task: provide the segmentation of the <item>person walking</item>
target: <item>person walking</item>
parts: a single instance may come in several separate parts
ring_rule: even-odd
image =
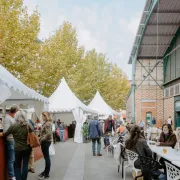
[[[12,134],[9,134],[9,136],[7,136],[5,142],[5,146],[7,154],[8,173],[9,177],[10,180],[15,180],[14,165],[15,160],[14,143],[14,139]],[[10,113],[7,115],[6,116],[3,122],[3,131],[6,132],[11,125],[15,123],[15,122],[14,118],[15,114],[18,110],[19,109],[18,106],[14,105],[10,108]]]
[[[108,146],[106,139],[107,139],[107,135],[108,137],[110,133],[111,135],[113,130],[115,133],[115,123],[113,119],[112,120],[112,115],[109,115],[108,119],[105,121],[104,130],[105,135],[104,142],[104,146],[105,144],[104,149]]]
[[[64,131],[65,127],[63,122],[62,121],[59,125],[60,133],[60,138],[61,142],[64,142]]]
[[[101,143],[102,129],[97,117],[95,117],[94,120],[91,120],[89,126],[89,136],[92,140],[92,148],[93,156],[96,156],[96,141],[97,143],[97,156],[102,156],[101,151]]]
[[[42,116],[44,123],[42,126],[42,128],[40,134],[40,140],[42,152],[45,160],[45,168],[43,172],[38,175],[38,178],[41,179],[48,178],[49,176],[51,165],[51,161],[50,157],[49,148],[51,144],[53,138],[52,127],[52,121],[49,113],[48,112],[44,112],[43,111]]]
[[[15,122],[17,123],[12,124],[9,128],[4,134],[4,136],[7,136],[11,134],[13,135],[15,143],[14,147],[15,153],[15,174],[16,180],[26,180],[28,175],[28,164],[30,156],[32,149],[28,143],[27,144],[28,131],[31,132],[33,132],[33,130],[31,126],[28,123],[27,117],[25,112],[19,110],[15,115]]]

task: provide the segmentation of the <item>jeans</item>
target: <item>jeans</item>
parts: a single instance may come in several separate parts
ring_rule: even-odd
[[[96,140],[97,142],[97,154],[100,154],[101,152],[101,138],[95,138],[93,139],[92,140],[92,148],[93,154],[96,154]]]
[[[19,151],[15,151],[15,172],[16,180],[27,180],[28,170],[28,164],[32,149],[33,148],[28,148],[30,149]]]
[[[109,131],[105,133],[104,138],[104,145],[107,146],[109,145],[109,142],[107,142],[108,138],[109,138],[108,133],[112,133]]]
[[[60,140],[63,141],[64,139],[64,130],[60,130]]]
[[[8,169],[9,177],[11,178],[15,177],[14,168],[15,157],[14,146],[14,141],[7,141],[5,142],[7,154],[8,164]]]
[[[50,156],[49,152],[49,148],[51,144],[51,142],[45,141],[47,142],[42,142],[41,145],[42,152],[45,160],[45,168],[44,173],[45,175],[49,175],[51,164]]]

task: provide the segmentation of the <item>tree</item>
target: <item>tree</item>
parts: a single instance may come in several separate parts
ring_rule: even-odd
[[[76,71],[76,68],[78,64],[81,60],[84,53],[84,48],[82,47],[78,47],[78,43],[77,38],[76,29],[72,27],[72,25],[68,22],[64,22],[55,33],[55,34],[52,35],[42,44],[41,49],[42,49],[40,53],[41,53],[40,68],[41,66],[40,73],[40,78],[43,85],[42,88],[44,94],[48,96],[52,94],[52,93],[56,88],[59,83],[59,80],[63,77],[70,80],[72,76]]]
[[[28,83],[28,85],[31,85],[31,78],[29,78],[32,69],[36,67],[36,61],[40,58],[38,53],[40,45],[36,41],[40,29],[39,18],[39,14],[36,9],[31,15],[28,15],[27,8],[23,6],[22,0],[0,0],[0,15],[1,13],[0,22],[0,63],[16,76],[21,78],[22,81]]]
[[[23,4],[22,0],[0,0],[0,12],[1,16],[0,21],[0,63],[28,86],[36,90],[40,90],[43,95],[50,96],[57,87],[61,78],[65,77],[70,87],[75,93],[84,103],[88,104],[94,96],[97,90],[99,90],[106,102],[115,109],[118,110],[125,107],[125,98],[129,89],[127,77],[115,64],[109,63],[105,55],[101,53],[97,53],[95,49],[86,52],[84,47],[78,45],[77,32],[70,22],[65,22],[57,29],[55,33],[51,35],[44,42],[37,38],[40,30],[39,12],[36,10],[29,16],[27,9]]]
[[[104,54],[100,53],[97,53],[94,48],[93,50],[86,52],[86,54],[83,60],[79,66],[79,67],[76,73],[73,77],[74,78],[74,82],[72,87],[73,91],[77,94],[80,99],[87,104],[91,101],[95,94],[97,90],[99,90],[105,101],[112,107],[117,110],[121,108],[125,108],[125,102],[127,94],[127,93],[129,89],[128,81],[126,75],[120,70],[116,64],[108,63],[108,62]]]

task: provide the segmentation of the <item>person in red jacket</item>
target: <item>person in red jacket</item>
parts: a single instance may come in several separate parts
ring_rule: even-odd
[[[104,146],[105,144],[104,150],[108,145],[106,141],[106,138],[110,132],[111,135],[113,129],[115,133],[115,123],[113,119],[112,120],[112,115],[109,115],[108,119],[105,121],[104,130],[105,137],[104,140]]]

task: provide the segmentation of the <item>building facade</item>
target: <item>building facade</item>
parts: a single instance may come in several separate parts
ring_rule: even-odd
[[[155,0],[147,0],[142,16],[136,37],[134,42],[129,61],[129,64],[132,64],[132,85],[128,96],[126,105],[127,113],[127,119],[137,122],[141,120],[151,124],[154,116],[157,123],[157,127],[161,127],[163,123],[166,123],[170,115],[172,119],[174,127],[180,127],[180,1],[176,0],[165,0],[161,1]]]
[[[164,110],[164,115],[166,120],[170,115],[174,121],[174,126],[176,127],[180,127],[180,29],[179,29],[176,34],[167,53],[168,54],[168,52],[172,52],[168,55],[167,56],[164,61],[164,105],[165,103]]]

